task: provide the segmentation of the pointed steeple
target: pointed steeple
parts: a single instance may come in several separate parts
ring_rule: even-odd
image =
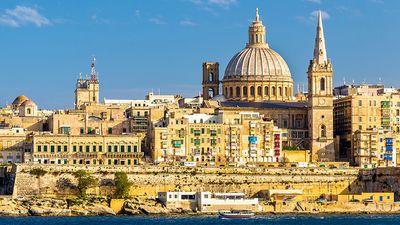
[[[315,40],[314,56],[314,60],[315,60],[317,64],[323,65],[327,63],[327,55],[326,51],[324,34],[322,20],[322,12],[320,11],[318,11],[318,21]]]

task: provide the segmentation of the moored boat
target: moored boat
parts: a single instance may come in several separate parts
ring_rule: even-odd
[[[228,211],[219,211],[218,214],[220,219],[245,219],[252,218],[256,215],[250,210],[232,210]]]

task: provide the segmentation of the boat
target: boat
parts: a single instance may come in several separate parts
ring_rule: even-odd
[[[250,210],[231,210],[229,211],[219,211],[218,214],[219,218],[222,219],[243,219],[254,218],[255,214]]]

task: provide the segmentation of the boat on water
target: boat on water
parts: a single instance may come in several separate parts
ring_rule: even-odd
[[[255,214],[250,210],[231,210],[229,211],[219,211],[218,214],[219,218],[222,219],[243,219],[254,218]]]

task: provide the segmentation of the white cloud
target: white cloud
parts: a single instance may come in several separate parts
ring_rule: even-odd
[[[184,19],[179,22],[181,24],[179,25],[186,26],[196,26],[197,24],[192,21],[191,20],[186,18],[187,19]]]
[[[161,19],[163,18],[157,17],[153,17],[148,20],[148,21],[155,24],[159,25],[163,25],[167,23]]]
[[[305,0],[308,2],[321,4],[323,2],[320,0]]]
[[[95,23],[100,24],[111,24],[111,21],[108,19],[100,18],[95,14],[91,16],[91,18]]]
[[[384,0],[370,0],[370,2],[380,4],[384,4]]]
[[[39,13],[36,9],[24,6],[19,6],[19,5],[12,9],[6,9],[4,13],[0,16],[0,24],[13,27],[19,27],[24,25],[28,25],[32,24],[38,27],[46,26],[47,25],[51,25],[51,21]]]
[[[197,5],[199,5],[203,7],[218,6],[226,9],[235,4],[237,4],[238,0],[188,0],[191,2]]]
[[[135,15],[136,17],[140,17],[141,15],[141,14],[140,10],[135,10]]]
[[[317,10],[310,13],[309,16],[296,16],[295,19],[303,23],[309,24],[313,24],[313,22],[317,19],[318,13],[319,11]],[[331,16],[325,11],[323,11],[321,10],[322,17],[325,21],[326,20],[330,19]]]
[[[325,20],[330,19],[330,15],[325,11],[323,11],[321,10],[322,19],[323,19]],[[313,11],[310,16],[312,18],[316,19],[318,15],[319,11],[320,10],[315,10],[317,11]]]

